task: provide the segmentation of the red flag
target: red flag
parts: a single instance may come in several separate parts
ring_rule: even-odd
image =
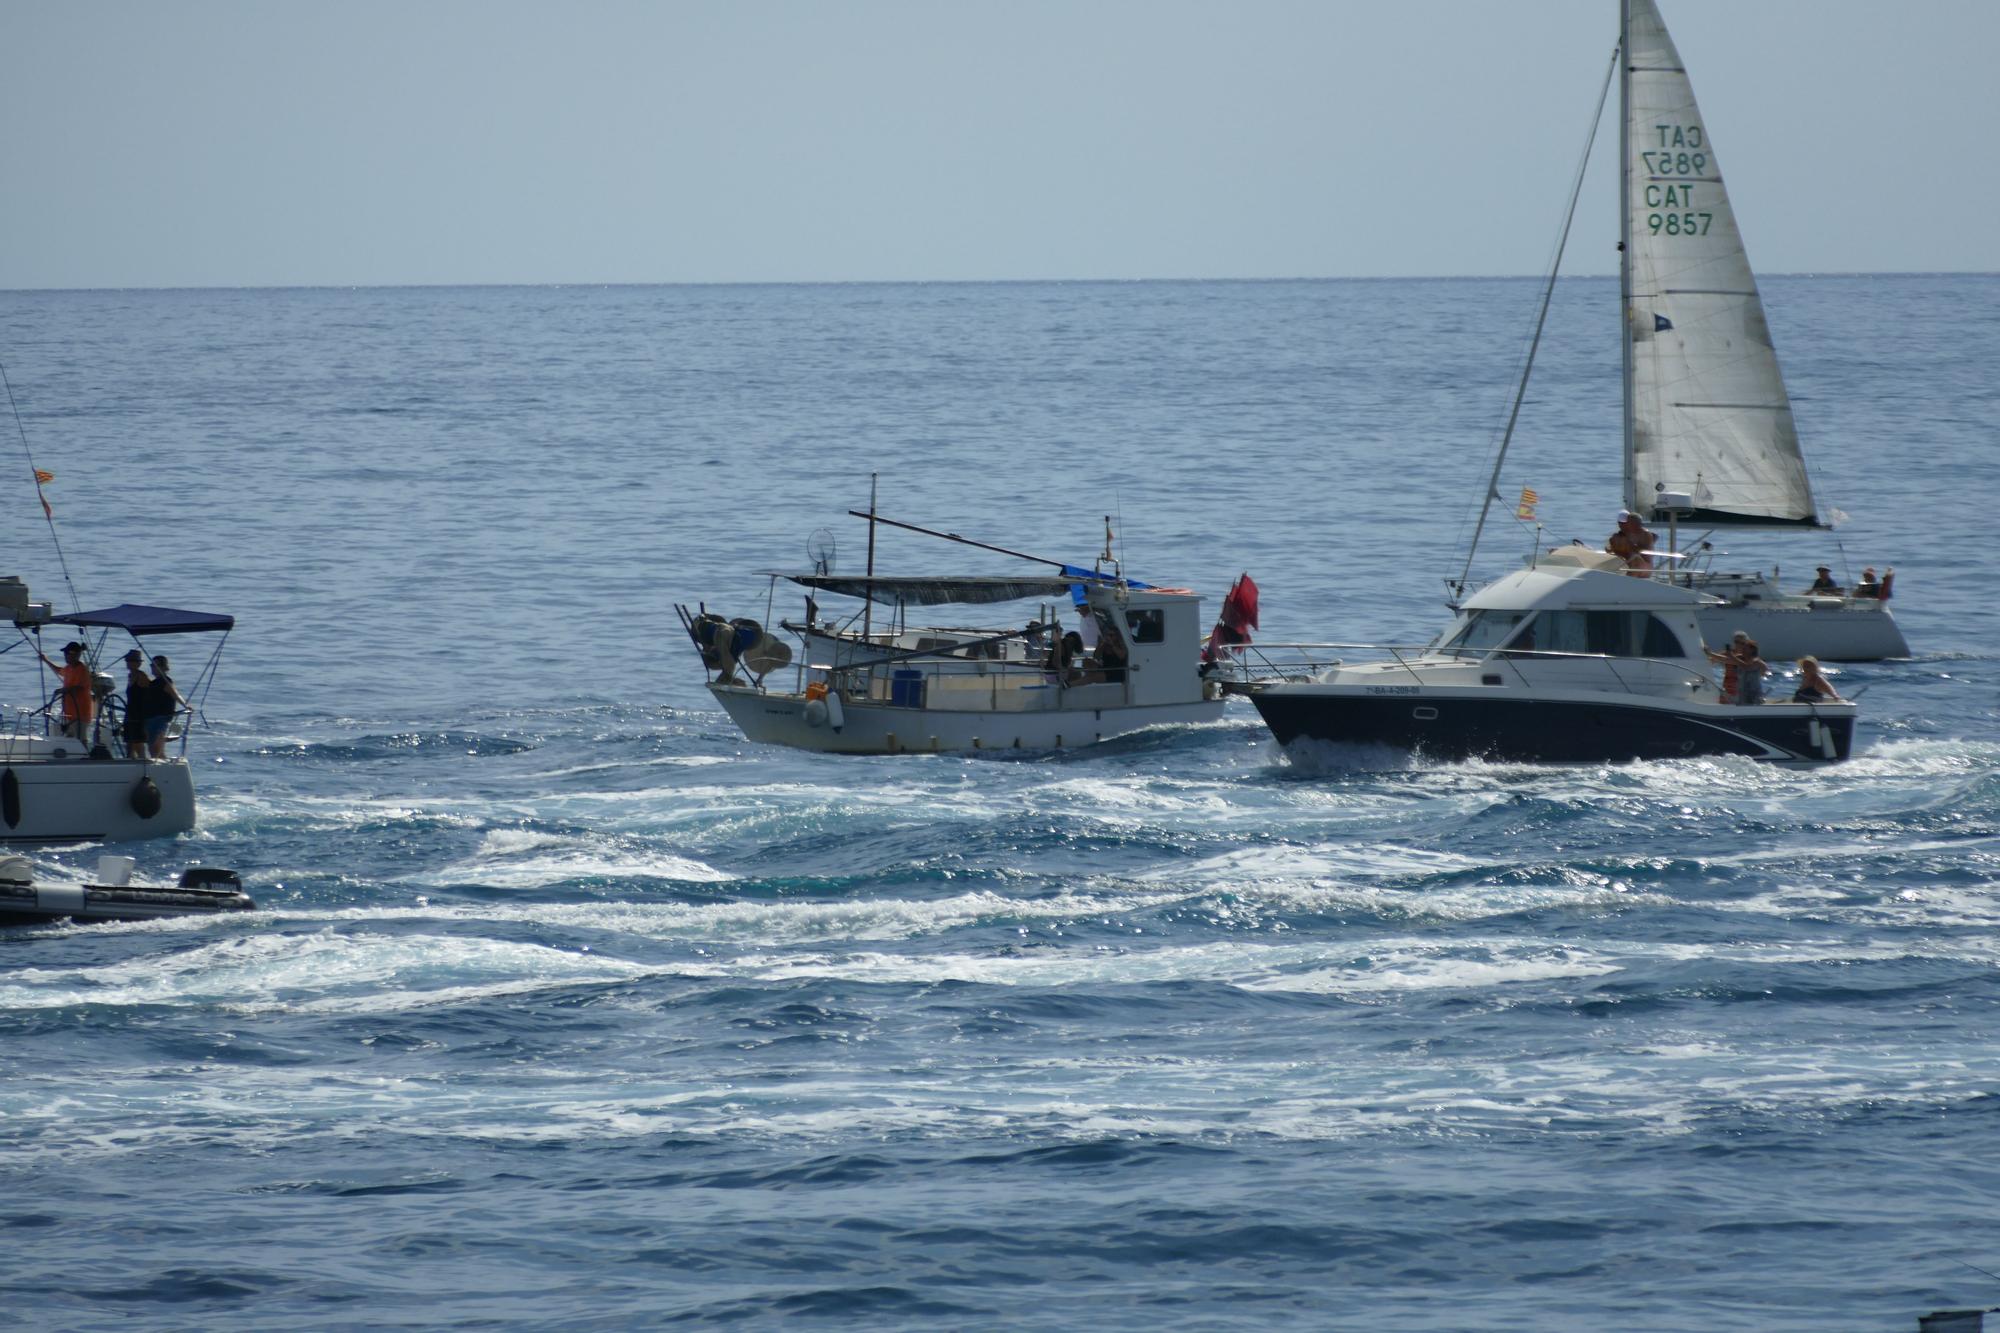
[[[1240,576],[1225,598],[1220,615],[1222,622],[1231,628],[1240,631],[1259,629],[1259,595],[1257,587],[1247,572]]]

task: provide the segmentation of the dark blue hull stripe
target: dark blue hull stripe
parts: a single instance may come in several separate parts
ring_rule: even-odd
[[[1536,762],[1590,762],[1716,755],[1825,762],[1829,757],[1815,737],[1814,718],[1788,710],[1764,709],[1703,718],[1663,709],[1594,701],[1307,694],[1280,690],[1252,693],[1251,699],[1278,740],[1286,746],[1299,739],[1384,745],[1449,759],[1477,757]],[[1845,711],[1819,718],[1820,727],[1831,734],[1835,760],[1849,757],[1854,716]]]

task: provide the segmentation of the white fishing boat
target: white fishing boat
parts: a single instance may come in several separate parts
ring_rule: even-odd
[[[1715,143],[1693,95],[1691,82],[1653,0],[1623,0],[1618,70],[1621,93],[1621,299],[1623,326],[1623,484],[1625,509],[1643,522],[1669,526],[1668,548],[1660,557],[1634,559],[1633,569],[1715,596],[1697,615],[1709,643],[1725,642],[1739,628],[1751,634],[1767,657],[1869,660],[1908,656],[1909,646],[1887,603],[1893,579],[1868,589],[1812,593],[1780,587],[1776,571],[1729,572],[1714,568],[1712,538],[1716,532],[1755,529],[1823,530],[1831,526],[1814,494],[1765,312],[1717,159]]]
[[[1594,762],[1728,755],[1764,760],[1818,763],[1848,758],[1857,709],[1851,701],[1725,703],[1704,651],[1698,619],[1710,598],[1686,588],[1578,565],[1553,564],[1507,575],[1466,598],[1449,630],[1423,650],[1384,649],[1371,661],[1333,663],[1309,677],[1241,686],[1281,744],[1292,747],[1306,741],[1396,747],[1440,759],[1478,758],[1535,762]]]
[[[676,607],[708,670],[708,690],[750,740],[825,752],[871,754],[1056,749],[1086,745],[1149,727],[1219,721],[1224,707],[1221,691],[1198,674],[1203,632],[1196,594],[1129,581],[1118,571],[1041,560],[1053,573],[1024,575],[842,576],[820,559],[812,572],[768,574],[773,590],[783,580],[806,590],[806,615],[779,625],[801,644],[798,653],[764,629],[771,617],[726,619],[703,608]],[[1002,625],[912,624],[912,609],[1029,603],[1030,613]],[[1037,558],[870,514],[863,518],[1030,560]],[[850,598],[854,607],[843,615],[824,614],[820,597]]]
[[[18,638],[8,649],[39,683],[34,704],[8,709],[0,730],[0,843],[123,841],[171,836],[191,830],[197,821],[194,786],[186,752],[187,736],[213,678],[232,616],[127,604],[98,611],[56,615],[47,603],[30,601],[27,587],[17,578],[0,578],[0,609],[13,623]],[[163,635],[215,634],[219,636],[204,665],[178,687],[186,707],[176,712],[159,758],[145,744],[127,740],[120,683],[99,667],[114,662],[113,630],[126,634],[150,662]],[[44,666],[43,632],[54,629],[80,634],[78,659],[90,669],[90,699],[65,702]]]

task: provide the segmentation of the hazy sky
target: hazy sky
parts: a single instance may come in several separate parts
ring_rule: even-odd
[[[1617,26],[1616,0],[656,0],[263,0],[0,0],[0,287],[798,281],[1527,274],[1544,267]],[[1765,273],[2000,269],[1999,83],[2000,0],[1660,0],[1693,79],[1756,266]],[[1569,272],[1614,269],[1615,188],[1602,174],[1587,189]]]

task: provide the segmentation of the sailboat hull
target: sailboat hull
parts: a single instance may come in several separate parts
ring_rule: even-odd
[[[1771,761],[1826,762],[1848,758],[1856,713],[1852,705],[1767,704],[1755,706],[1675,705],[1667,701],[1608,696],[1507,698],[1490,691],[1413,688],[1402,694],[1369,693],[1370,686],[1282,686],[1251,694],[1252,701],[1280,743],[1289,746],[1304,740],[1386,746],[1449,760],[1474,758],[1547,763],[1609,762],[1728,755]]]
[[[127,841],[173,836],[195,827],[196,809],[190,769],[185,760],[92,759],[80,753],[65,753],[60,743],[16,740],[0,745],[0,843],[42,843],[84,841]]]
[[[1788,597],[1770,600],[1743,600],[1702,608],[1697,615],[1704,641],[1712,645],[1726,644],[1738,629],[1748,633],[1767,660],[1797,659],[1811,654],[1824,661],[1870,661],[1908,657],[1911,650],[1889,608],[1882,603],[1830,598]]]

